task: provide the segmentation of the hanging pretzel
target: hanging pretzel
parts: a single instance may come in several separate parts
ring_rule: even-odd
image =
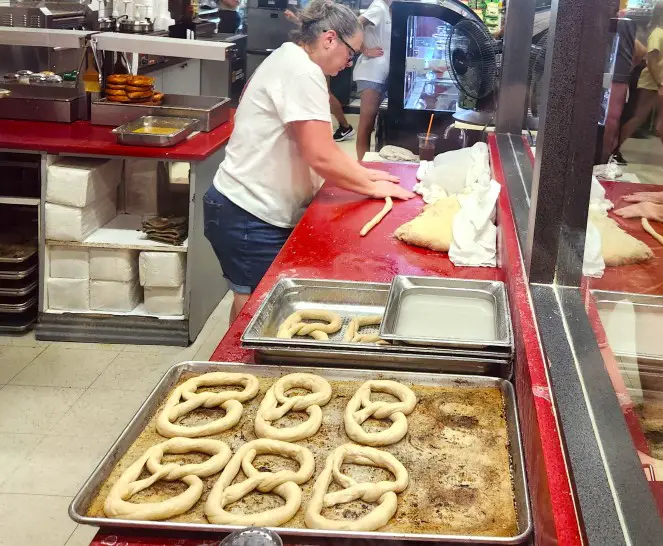
[[[280,326],[277,333],[277,338],[291,338],[296,335],[303,336],[310,336],[317,340],[328,340],[328,334],[332,334],[337,332],[341,329],[342,321],[340,315],[332,312],[321,310],[303,310],[292,313]],[[303,322],[305,320],[322,320],[327,322],[308,323]]]
[[[349,323],[344,335],[344,341],[358,343],[372,343],[387,344],[385,340],[380,339],[379,334],[361,334],[360,329],[365,326],[379,326],[382,321],[382,315],[372,315],[368,316],[361,316],[353,318]]]
[[[395,381],[385,380],[370,380],[362,384],[348,403],[345,410],[344,417],[345,430],[348,436],[357,443],[372,446],[384,446],[396,443],[406,435],[408,428],[406,416],[412,412],[417,402],[415,394],[407,387]],[[388,429],[377,432],[367,432],[363,430],[362,424],[371,417],[378,419],[390,419],[393,423]],[[391,394],[401,401],[395,402],[371,401],[370,396],[373,391]]]
[[[168,399],[157,420],[156,426],[158,433],[165,437],[197,437],[213,435],[229,429],[236,425],[240,420],[243,410],[242,403],[252,399],[257,395],[259,388],[258,379],[253,375],[237,373],[213,372],[194,377],[188,380],[176,388]],[[175,424],[176,420],[186,414],[201,407],[208,408],[222,408],[225,412],[225,416],[210,422],[196,426],[188,426]],[[213,387],[243,385],[245,390],[239,392],[235,391],[213,392],[206,391],[198,393],[200,387]]]
[[[408,472],[400,462],[390,453],[372,448],[353,444],[344,444],[335,449],[328,457],[324,468],[315,482],[311,496],[305,511],[305,523],[308,528],[359,531],[373,531],[387,524],[397,510],[397,493],[404,491],[409,483]],[[378,503],[377,508],[360,518],[351,520],[332,520],[321,515],[322,509],[354,501],[359,499],[368,503]],[[395,477],[395,481],[382,481],[375,483],[358,482],[341,472],[342,464],[355,464],[379,467],[389,470]],[[327,492],[332,481],[344,489],[332,492]]]
[[[104,511],[108,517],[151,521],[167,519],[184,513],[191,509],[200,498],[203,491],[203,483],[200,478],[211,476],[221,471],[232,456],[230,448],[221,440],[201,439],[173,438],[149,448],[139,459],[126,469],[111,489],[104,503]],[[188,487],[186,491],[165,501],[144,503],[133,503],[128,500],[135,494],[148,488],[159,480],[170,481],[182,480]],[[180,465],[175,463],[161,464],[164,453],[184,454],[197,451],[213,456],[203,463]],[[152,476],[138,480],[145,466]]]
[[[258,438],[267,438],[285,441],[299,441],[314,435],[318,432],[322,422],[322,411],[320,406],[328,403],[332,396],[331,386],[324,378],[312,374],[302,373],[294,373],[282,377],[268,390],[257,412],[255,419],[255,433]],[[292,427],[279,428],[273,427],[271,423],[281,418],[290,411],[303,411],[304,409],[310,417],[304,422]],[[309,390],[311,394],[296,396],[286,396],[286,392],[294,388],[301,388]]]
[[[211,523],[247,526],[278,526],[292,519],[301,506],[302,493],[299,486],[309,480],[314,473],[315,465],[312,453],[305,447],[276,440],[258,439],[245,444],[236,452],[211,490],[204,508],[206,516]],[[239,500],[255,489],[263,493],[274,493],[285,500],[285,505],[258,513],[246,514],[239,514],[226,511],[225,507]],[[273,454],[290,458],[298,462],[300,466],[299,471],[283,470],[275,472],[260,472],[252,464],[258,454]],[[231,485],[241,468],[247,479],[238,483]]]

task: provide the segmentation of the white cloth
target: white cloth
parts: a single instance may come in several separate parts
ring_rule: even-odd
[[[355,81],[368,81],[382,84],[386,82],[389,71],[391,36],[391,16],[389,6],[384,0],[373,0],[369,7],[361,16],[368,20],[371,24],[366,26],[364,30],[364,47],[369,48],[381,47],[384,52],[383,56],[371,58],[361,55],[357,61],[352,75]]]
[[[602,239],[599,231],[588,216],[583,261],[583,274],[589,277],[600,278],[604,275],[605,264],[602,252]],[[599,182],[597,178],[593,176],[591,186],[589,212],[596,212],[606,216],[608,211],[613,208],[614,204],[606,198],[605,190]]]
[[[457,195],[462,207],[454,219],[452,227],[453,238],[449,250],[449,258],[455,266],[476,266],[495,267],[497,250],[497,229],[494,224],[496,203],[501,188],[499,183],[490,179],[489,175],[483,175],[481,179],[468,188],[465,194]]]
[[[292,122],[314,120],[331,122],[327,83],[321,68],[313,62],[302,48],[288,41],[266,58],[248,82],[235,116],[235,126],[226,150],[226,155],[214,179],[214,186],[235,204],[269,224],[285,228],[294,227],[323,182],[304,161],[296,144],[288,132],[287,125]]]
[[[481,180],[487,181],[490,176],[490,170],[487,145],[480,142],[471,147],[447,152],[437,155],[433,162],[421,161],[416,177],[422,181],[413,188],[415,192],[421,194],[426,203],[432,203],[441,198],[462,193],[467,189]]]

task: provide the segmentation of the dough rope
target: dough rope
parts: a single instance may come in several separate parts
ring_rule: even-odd
[[[385,340],[380,339],[379,334],[361,334],[360,329],[365,326],[379,326],[382,321],[382,315],[372,315],[368,316],[362,316],[353,318],[348,325],[344,335],[344,341],[358,343],[374,343],[387,344]]]
[[[311,437],[317,433],[322,423],[322,411],[320,406],[328,404],[332,394],[331,387],[325,378],[311,374],[303,373],[293,373],[280,378],[267,392],[260,405],[255,417],[254,423],[256,436],[260,438],[266,438],[288,442],[299,441]],[[295,426],[282,428],[273,427],[271,422],[281,418],[290,411],[304,411],[310,416],[306,421]],[[312,394],[293,396],[286,396],[285,392],[294,388],[301,388],[309,390]]]
[[[299,486],[311,478],[315,470],[314,455],[305,447],[276,440],[258,439],[245,444],[236,452],[211,490],[204,507],[205,514],[211,523],[247,526],[278,526],[292,519],[301,506],[302,492]],[[225,507],[239,500],[253,490],[276,494],[285,500],[285,505],[258,513],[246,514],[239,514],[226,511]],[[301,465],[298,471],[282,470],[275,472],[259,472],[252,464],[258,454],[274,454],[293,459]],[[244,481],[230,485],[241,469],[247,477]]]
[[[218,372],[212,372],[189,379],[174,390],[165,405],[157,419],[156,427],[159,434],[165,437],[196,437],[207,436],[220,433],[233,427],[239,422],[243,411],[243,403],[255,397],[259,390],[259,381],[255,376],[247,374]],[[209,408],[221,407],[226,413],[223,417],[201,425],[193,426],[187,426],[175,424],[175,420],[200,407]],[[215,386],[231,386],[234,385],[244,385],[244,390],[240,392],[236,391],[212,392],[207,391],[198,393],[197,388]]]
[[[111,489],[104,503],[104,512],[109,517],[151,521],[167,519],[184,513],[191,509],[200,498],[203,492],[203,483],[200,478],[211,476],[219,472],[226,466],[232,455],[230,448],[221,440],[203,439],[173,438],[149,448],[139,459],[126,469]],[[132,503],[128,500],[135,494],[148,488],[159,480],[170,481],[182,480],[189,487],[182,493],[163,502]],[[184,454],[197,451],[213,456],[203,463],[181,465],[174,463],[162,464],[161,461],[165,453]],[[152,475],[148,478],[138,479],[145,466]]]
[[[663,238],[651,225],[647,218],[642,217],[641,221],[643,229],[653,237],[661,244],[663,245]]]
[[[384,446],[393,444],[401,440],[407,433],[408,425],[406,416],[412,412],[417,402],[415,394],[407,387],[395,381],[387,380],[370,380],[362,384],[347,404],[344,414],[344,422],[347,435],[357,443],[372,446]],[[393,423],[388,429],[377,432],[367,432],[363,430],[362,424],[371,417],[378,419],[390,419]],[[400,400],[399,402],[370,401],[371,392],[379,392],[391,394]]]
[[[277,333],[277,338],[291,338],[296,335],[303,336],[310,336],[317,340],[328,340],[328,334],[332,334],[337,332],[341,329],[342,323],[342,318],[337,314],[332,312],[321,310],[304,310],[292,313],[280,326]],[[327,322],[307,323],[303,320],[322,320]]]
[[[397,511],[397,494],[407,488],[409,481],[408,473],[404,466],[390,453],[369,447],[352,444],[344,444],[335,449],[328,457],[324,468],[314,484],[312,494],[305,511],[305,523],[308,528],[360,531],[373,531],[387,524]],[[359,499],[371,503],[379,503],[376,508],[361,518],[353,520],[332,520],[321,515],[322,509]],[[345,463],[379,467],[389,470],[395,477],[395,481],[382,481],[375,483],[358,482],[341,472],[341,467]],[[338,491],[327,493],[332,480],[344,489]]]
[[[364,225],[360,231],[360,236],[365,236],[390,212],[393,207],[393,202],[391,197],[385,197],[385,204],[383,208],[377,215]]]

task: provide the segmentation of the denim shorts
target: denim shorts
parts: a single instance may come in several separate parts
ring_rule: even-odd
[[[357,91],[360,95],[364,90],[373,89],[379,92],[383,100],[387,93],[387,83],[380,83],[364,80],[356,80],[355,83],[356,83]]]
[[[204,233],[212,246],[232,291],[239,294],[248,294],[252,293],[286,241],[292,230],[274,226],[263,221],[236,205],[221,193],[212,185],[204,196]]]

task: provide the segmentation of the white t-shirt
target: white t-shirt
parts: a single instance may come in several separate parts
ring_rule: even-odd
[[[322,181],[303,160],[295,142],[287,130],[287,123],[298,121],[317,120],[331,123],[331,119],[327,83],[321,68],[313,62],[302,48],[288,41],[266,58],[248,82],[235,115],[235,126],[226,149],[226,157],[219,167],[214,180],[215,187],[235,204],[269,224],[287,228],[295,226],[321,185]]]
[[[380,57],[371,58],[361,55],[357,61],[353,75],[355,81],[361,80],[382,83],[386,82],[389,71],[391,36],[391,17],[389,5],[383,0],[373,0],[369,7],[361,16],[373,24],[365,26],[364,33],[364,43],[367,48],[383,47],[384,55]]]

